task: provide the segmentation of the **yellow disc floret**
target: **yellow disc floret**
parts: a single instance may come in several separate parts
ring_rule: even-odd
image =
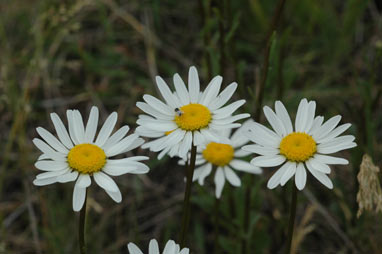
[[[95,145],[91,144],[80,144],[75,146],[70,150],[68,154],[67,159],[69,165],[72,169],[84,174],[94,173],[100,171],[106,163],[106,156],[104,151],[99,147]]]
[[[224,166],[226,165],[233,159],[234,155],[234,150],[232,146],[231,145],[212,142],[207,145],[205,150],[202,152],[204,159],[216,166]]]
[[[209,110],[206,106],[199,104],[187,104],[189,105],[182,106],[175,117],[174,121],[179,127],[180,128],[187,131],[192,131],[199,130],[203,128],[207,127],[211,120],[211,114]]]
[[[307,160],[311,157],[316,153],[316,143],[314,139],[309,135],[305,133],[299,132],[293,132],[282,139],[280,143],[280,154],[284,155],[289,161],[299,162],[303,162]]]

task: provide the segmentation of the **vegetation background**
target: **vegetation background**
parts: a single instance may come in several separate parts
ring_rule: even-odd
[[[382,165],[382,5],[380,0],[287,0],[280,9],[283,0],[200,0],[196,1],[156,0],[74,0],[0,0],[0,253],[77,253],[78,213],[73,212],[71,204],[73,184],[57,184],[38,188],[31,183],[38,171],[33,166],[39,154],[31,141],[37,134],[34,128],[41,126],[53,131],[49,116],[50,111],[63,116],[67,108],[78,108],[86,116],[92,104],[99,107],[104,118],[113,110],[119,113],[118,125],[127,123],[134,129],[139,110],[135,106],[144,93],[158,95],[154,83],[155,75],[161,75],[171,84],[172,75],[177,72],[185,78],[190,65],[198,66],[203,88],[213,76],[219,74],[224,77],[224,86],[236,80],[240,84],[234,99],[245,98],[247,102],[241,111],[250,112],[259,122],[265,123],[261,110],[263,105],[273,106],[275,99],[282,99],[290,112],[295,112],[301,98],[317,100],[317,112],[327,118],[340,113],[343,121],[354,124],[348,132],[356,136],[358,147],[339,154],[352,162],[347,166],[334,166],[330,176],[334,183],[334,190],[327,189],[309,175],[306,190],[300,191],[293,253],[382,253],[382,222],[380,214],[367,213],[357,219],[356,194],[358,190],[357,175],[363,153],[370,153],[377,165]],[[194,254],[213,253],[280,253],[285,245],[292,181],[283,188],[268,190],[265,184],[275,170],[265,168],[263,176],[242,175],[243,186],[235,189],[226,184],[220,203],[215,200],[211,175],[205,187],[194,185],[192,197],[192,216],[188,245]],[[149,239],[156,238],[162,245],[169,239],[178,239],[184,188],[184,169],[177,165],[177,159],[156,160],[156,154],[137,149],[136,154],[149,155],[150,174],[140,176],[128,175],[116,178],[123,195],[122,204],[116,204],[99,188],[94,185],[90,188],[87,233],[89,253],[127,253],[126,243],[135,242],[146,252]],[[246,214],[245,209],[249,206],[251,211]]]

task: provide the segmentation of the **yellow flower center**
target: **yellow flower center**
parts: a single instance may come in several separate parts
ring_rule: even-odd
[[[314,139],[309,135],[305,133],[297,132],[293,132],[282,139],[280,143],[280,154],[284,155],[289,161],[302,162],[306,161],[316,153],[316,143]]]
[[[207,145],[206,149],[202,152],[203,157],[209,162],[216,166],[224,166],[226,165],[233,159],[234,155],[234,150],[232,146],[231,145],[212,142]]]
[[[211,114],[209,110],[206,106],[199,104],[187,104],[189,105],[182,106],[176,115],[174,120],[177,125],[182,129],[188,131],[192,131],[199,130],[208,126],[208,125],[211,120]]]
[[[71,168],[81,173],[85,174],[97,172],[102,169],[106,162],[106,156],[103,150],[99,147],[95,145],[91,144],[80,144],[73,147],[69,152],[67,158],[68,163]]]

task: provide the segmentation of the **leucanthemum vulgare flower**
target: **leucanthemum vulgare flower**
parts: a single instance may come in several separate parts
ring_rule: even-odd
[[[193,177],[193,181],[197,180],[200,185],[204,185],[205,178],[210,175],[213,170],[215,170],[214,182],[216,186],[215,193],[216,198],[220,198],[226,180],[232,185],[236,187],[241,186],[241,180],[234,171],[235,170],[255,174],[259,174],[263,171],[258,167],[240,158],[247,156],[252,153],[239,149],[250,141],[244,133],[252,121],[253,120],[248,120],[238,129],[231,135],[231,129],[220,131],[220,135],[226,138],[227,142],[223,143],[211,142],[205,145],[200,145],[198,148],[198,153],[196,156],[196,165],[198,166],[195,170]],[[186,161],[182,160],[178,163],[184,165]]]
[[[190,253],[188,248],[184,248],[180,251],[180,246],[173,241],[174,240],[169,240],[165,246],[165,247],[162,253],[159,249],[158,242],[154,239],[152,239],[149,244],[149,249],[148,254],[186,254]],[[133,243],[129,243],[128,246],[129,254],[143,254],[143,252]]]
[[[283,186],[291,177],[295,176],[295,183],[297,188],[301,190],[305,187],[307,176],[306,169],[319,181],[328,188],[333,189],[333,184],[327,175],[332,171],[328,165],[335,164],[349,164],[346,159],[331,156],[327,155],[346,149],[357,146],[354,141],[355,137],[351,135],[339,136],[351,126],[351,124],[344,124],[336,127],[341,119],[340,115],[335,116],[323,123],[324,118],[320,116],[315,117],[315,113],[316,105],[315,101],[308,101],[304,98],[299,104],[295,122],[295,129],[293,130],[292,123],[288,113],[284,106],[280,101],[276,101],[275,106],[275,112],[268,107],[264,107],[264,113],[268,121],[274,130],[273,131],[258,123],[252,123],[247,134],[250,139],[257,144],[245,146],[241,149],[261,155],[252,159],[251,163],[260,167],[273,167],[282,165],[269,180],[267,185],[271,190],[279,185]]]
[[[86,194],[86,188],[90,186],[92,176],[97,184],[116,202],[120,202],[122,198],[120,190],[114,181],[109,175],[113,176],[117,176],[128,173],[135,174],[143,174],[148,172],[149,168],[144,164],[138,161],[149,159],[141,155],[122,159],[111,159],[109,158],[129,151],[143,144],[144,140],[139,138],[138,134],[126,135],[129,130],[129,126],[124,126],[111,135],[117,120],[117,113],[113,112],[106,120],[95,139],[97,129],[99,114],[97,107],[92,107],[87,124],[85,129],[81,113],[77,110],[67,110],[68,127],[69,134],[60,118],[56,113],[51,113],[51,119],[57,133],[58,139],[53,135],[42,127],[38,127],[37,131],[43,140],[36,138],[32,141],[42,153],[34,167],[46,172],[37,175],[33,183],[38,186],[46,185],[58,182],[61,183],[76,181],[73,193],[73,210],[78,211],[82,209]]]
[[[159,158],[167,154],[185,157],[192,144],[196,146],[209,141],[219,142],[221,139],[216,132],[225,129],[239,127],[240,123],[235,123],[237,120],[249,117],[249,114],[239,114],[232,117],[232,113],[245,103],[245,100],[239,100],[224,107],[237,88],[237,83],[233,83],[228,86],[219,94],[222,81],[222,77],[218,76],[214,77],[203,92],[200,91],[200,86],[198,74],[195,67],[191,67],[189,71],[188,82],[188,90],[179,75],[175,74],[173,79],[175,87],[175,92],[171,91],[165,82],[161,77],[157,76],[156,81],[159,90],[166,103],[150,95],[143,95],[144,102],[138,102],[136,106],[149,115],[140,115],[137,123],[139,126],[136,131],[142,136],[156,139],[143,145],[142,148],[148,148],[155,152],[161,151]]]

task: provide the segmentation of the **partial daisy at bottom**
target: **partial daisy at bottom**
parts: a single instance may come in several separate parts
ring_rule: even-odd
[[[267,106],[264,107],[264,113],[273,130],[255,122],[250,125],[248,130],[247,135],[255,144],[245,146],[241,149],[260,155],[251,160],[251,164],[261,167],[280,167],[269,180],[267,185],[271,190],[279,185],[284,186],[286,182],[294,176],[295,183],[296,187],[300,190],[304,189],[307,179],[307,173],[306,169],[320,182],[329,189],[333,189],[333,183],[327,175],[332,171],[329,165],[340,164],[345,165],[350,163],[345,159],[328,155],[347,149],[352,148],[356,146],[355,137],[351,135],[339,136],[344,132],[352,125],[348,123],[337,126],[341,119],[340,115],[335,116],[323,123],[324,119],[322,116],[315,117],[316,102],[303,99],[299,104],[295,122],[295,128],[293,129],[292,122],[286,109],[280,101],[276,101],[275,106],[275,112]]]
[[[166,244],[164,248],[163,252],[160,252],[157,240],[153,239],[149,242],[148,254],[189,254],[189,249],[187,248],[180,249],[180,246],[173,241],[174,240],[169,240]],[[134,243],[130,243],[126,246],[128,247],[129,254],[143,254],[143,253],[138,246],[137,247]]]
[[[220,198],[225,184],[226,180],[233,186],[237,187],[241,186],[241,181],[239,177],[234,171],[239,171],[254,174],[259,174],[263,171],[261,168],[245,161],[244,158],[252,153],[240,149],[251,140],[247,137],[244,133],[253,122],[253,120],[248,120],[238,129],[231,135],[232,130],[228,129],[220,132],[220,136],[224,137],[226,141],[225,143],[210,142],[205,145],[201,145],[197,147],[196,163],[197,167],[195,170],[193,177],[193,181],[198,181],[199,185],[204,185],[205,178],[211,174],[214,171],[215,194],[216,198]],[[178,164],[185,165],[185,160],[181,160]]]
[[[93,177],[95,182],[116,202],[121,202],[122,196],[118,186],[110,176],[119,176],[127,173],[134,174],[146,174],[150,169],[140,161],[149,159],[144,156],[136,156],[120,159],[110,159],[120,154],[125,153],[142,145],[145,141],[136,134],[126,135],[130,128],[126,125],[112,134],[114,128],[117,121],[117,113],[113,112],[105,121],[96,138],[97,129],[99,114],[98,108],[93,106],[90,112],[89,118],[85,128],[81,113],[77,110],[66,110],[69,133],[57,113],[51,113],[51,119],[55,128],[58,138],[42,127],[36,129],[42,139],[36,138],[32,141],[42,153],[34,167],[46,172],[37,175],[33,183],[38,186],[76,181],[73,193],[73,211],[79,211],[83,206],[86,195],[86,188],[91,185],[91,177]]]
[[[178,74],[175,74],[173,78],[175,89],[173,93],[161,77],[157,76],[156,81],[158,89],[164,99],[164,102],[150,95],[144,95],[142,99],[146,102],[137,102],[137,107],[147,114],[140,114],[137,122],[138,126],[136,131],[143,137],[154,139],[144,144],[141,148],[148,148],[152,151],[159,152],[158,157],[160,159],[167,154],[184,158],[191,149],[192,144],[196,146],[210,141],[219,142],[223,141],[215,132],[225,129],[240,127],[241,123],[236,123],[236,121],[250,117],[247,113],[232,115],[235,111],[245,103],[245,100],[239,100],[227,105],[227,103],[233,95],[238,86],[236,82],[229,84],[221,93],[222,76],[217,76],[212,79],[204,91],[200,91],[200,85],[198,73],[196,67],[190,67],[188,78],[188,90],[184,82]]]

